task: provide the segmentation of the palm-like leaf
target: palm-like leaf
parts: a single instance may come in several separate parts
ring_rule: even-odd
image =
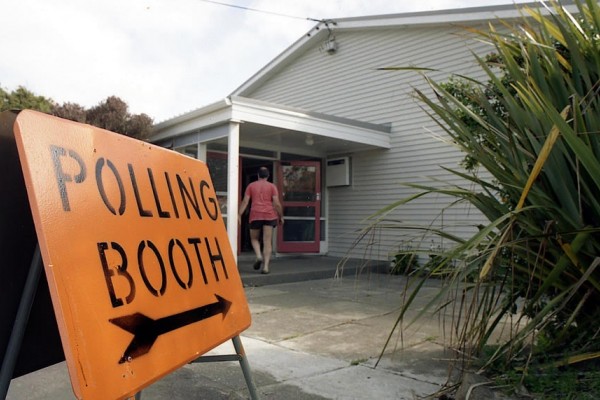
[[[470,183],[470,188],[416,187],[422,191],[410,198],[401,200],[374,216],[374,225],[389,224],[385,217],[389,211],[428,193],[443,193],[471,203],[491,222],[468,240],[453,240],[454,246],[445,253],[438,268],[445,268],[451,261],[456,264],[450,283],[430,304],[430,309],[447,302],[448,295],[458,287],[474,295],[465,297],[455,329],[464,348],[481,349],[504,318],[519,304],[521,312],[511,341],[500,347],[491,359],[515,353],[533,338],[544,335],[544,355],[567,352],[567,360],[581,360],[597,357],[600,349],[600,271],[597,267],[600,253],[600,8],[596,1],[576,2],[579,12],[575,17],[555,3],[550,17],[535,10],[507,35],[496,32],[493,28],[480,34],[495,46],[494,64],[483,58],[476,59],[487,74],[488,82],[460,81],[445,84],[429,81],[434,97],[422,92],[415,93],[436,122],[464,152],[488,172],[481,175],[452,171]],[[405,310],[420,288],[418,284],[405,305]],[[424,234],[443,234],[424,226]]]

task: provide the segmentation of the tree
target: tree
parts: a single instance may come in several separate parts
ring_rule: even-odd
[[[46,113],[66,119],[81,123],[85,123],[142,140],[147,139],[152,129],[153,119],[146,114],[129,114],[127,103],[115,96],[110,96],[106,100],[87,110],[82,106],[76,103],[66,102],[61,105],[46,97],[37,95],[20,85],[16,90],[9,92],[0,87],[0,111],[30,109]]]
[[[87,110],[86,115],[87,122],[93,125],[115,132],[124,134],[128,136],[143,139],[147,138],[150,133],[153,121],[149,116],[145,114],[131,115],[128,110],[128,105],[118,97],[110,96],[106,100]]]
[[[45,97],[36,95],[22,86],[19,86],[15,91],[8,92],[0,87],[0,111],[12,110],[31,109],[47,113],[51,113],[54,103],[52,100]]]
[[[136,114],[130,116],[127,128],[125,134],[129,136],[141,139],[146,139],[150,135],[152,128],[153,123],[153,119],[146,114],[142,113],[143,114]]]
[[[55,105],[52,111],[53,115],[66,119],[81,123],[86,123],[87,119],[86,112],[85,108],[75,103],[66,102],[61,105]]]

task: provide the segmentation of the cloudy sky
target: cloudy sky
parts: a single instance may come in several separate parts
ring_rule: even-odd
[[[36,94],[51,98],[59,103],[71,102],[90,107],[115,94],[128,103],[132,113],[146,113],[158,122],[214,102],[225,97],[309,30],[320,19],[469,7],[483,5],[520,3],[524,0],[423,0],[419,1],[397,0],[172,0],[0,0],[0,88],[11,91],[22,85]],[[229,7],[219,3],[231,4],[237,7]]]

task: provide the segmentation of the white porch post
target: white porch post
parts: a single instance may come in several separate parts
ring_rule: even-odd
[[[239,122],[230,122],[229,126],[228,141],[228,157],[227,210],[227,231],[233,254],[237,264],[238,242],[238,217],[239,201],[238,197],[239,189],[239,145],[240,141]]]
[[[205,143],[198,143],[197,146],[197,159],[206,162],[207,160],[207,147]]]

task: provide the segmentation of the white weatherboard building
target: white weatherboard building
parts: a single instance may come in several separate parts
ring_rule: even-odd
[[[310,253],[387,260],[397,248],[419,245],[415,232],[380,229],[356,246],[357,231],[365,226],[363,220],[385,207],[416,192],[402,183],[434,184],[432,179],[462,183],[441,167],[457,168],[464,155],[443,138],[442,132],[414,97],[415,88],[428,91],[424,77],[413,71],[380,69],[387,67],[428,67],[427,76],[438,82],[446,81],[450,73],[484,78],[472,54],[485,55],[495,50],[467,28],[487,30],[490,23],[522,17],[515,4],[440,11],[335,19],[321,22],[226,98],[210,105],[157,124],[151,141],[207,162],[220,200],[234,252],[251,251],[246,222],[238,227],[237,208],[246,186],[255,179],[258,166],[268,166],[282,196],[286,221],[283,228],[278,228],[275,250],[279,254]],[[438,226],[460,234],[468,234],[478,219],[476,209],[448,207],[450,199],[437,196],[427,196],[394,211],[393,218],[409,224]],[[528,3],[536,8],[540,3]]]

